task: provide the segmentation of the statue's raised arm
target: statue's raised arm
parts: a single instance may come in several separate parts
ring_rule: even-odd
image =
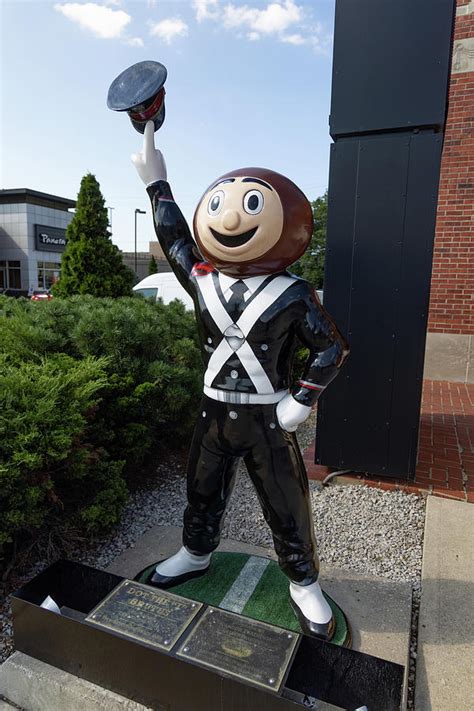
[[[194,265],[199,259],[197,250],[186,221],[179,208],[175,202],[167,178],[166,165],[161,151],[155,147],[154,138],[154,125],[152,121],[148,121],[145,127],[142,151],[131,155],[132,161],[139,175],[146,187],[151,201],[155,231],[161,247],[172,268],[183,287],[193,295],[193,286],[189,279]]]

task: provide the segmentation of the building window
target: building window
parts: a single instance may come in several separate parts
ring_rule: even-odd
[[[38,262],[38,288],[43,289],[50,289],[53,284],[59,279],[60,275],[61,264],[53,262]]]
[[[0,260],[0,289],[14,289],[21,290],[21,266],[20,261],[12,261]]]

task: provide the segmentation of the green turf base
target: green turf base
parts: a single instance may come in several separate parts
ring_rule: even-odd
[[[242,615],[278,626],[296,632],[302,632],[299,623],[290,605],[288,580],[275,561],[270,560],[252,594],[241,611]],[[209,570],[205,575],[167,589],[169,591],[190,599],[218,607],[226,594],[251,556],[241,553],[213,553]],[[344,613],[334,600],[324,593],[327,600],[332,609],[336,624],[336,628],[332,643],[338,645],[351,647],[351,636],[349,624]],[[138,582],[146,583],[158,563],[154,562],[135,577]]]

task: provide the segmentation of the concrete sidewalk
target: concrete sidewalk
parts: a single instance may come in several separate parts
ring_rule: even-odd
[[[474,658],[474,627],[473,618],[474,596],[474,508],[471,504],[430,496],[427,502],[423,563],[421,604],[420,608],[415,705],[416,711],[439,711],[443,710],[466,711],[474,708],[473,678]]]

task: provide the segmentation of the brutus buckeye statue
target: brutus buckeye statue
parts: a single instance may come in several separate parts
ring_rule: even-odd
[[[296,185],[280,174],[263,168],[241,168],[216,179],[201,198],[194,217],[195,242],[171,192],[162,155],[154,146],[154,131],[157,126],[155,98],[143,103],[137,95],[131,117],[137,130],[144,133],[143,151],[131,157],[151,199],[156,234],[174,272],[194,301],[205,365],[204,390],[189,456],[187,475],[188,504],[184,514],[183,546],[176,554],[158,564],[146,583],[167,588],[207,572],[212,552],[218,547],[223,517],[233,487],[239,459],[243,458],[260,500],[264,515],[271,529],[280,567],[290,580],[290,599],[304,632],[331,640],[334,626],[331,609],[321,591],[306,472],[294,432],[306,420],[319,395],[335,377],[347,353],[347,345],[320,304],[312,286],[285,270],[304,253],[313,232],[311,205]],[[292,358],[300,341],[311,351],[300,382],[289,392]],[[116,99],[112,108],[128,109],[133,102],[119,104]],[[159,91],[166,75],[162,72],[153,91]],[[115,85],[122,93],[125,83],[119,78]]]

